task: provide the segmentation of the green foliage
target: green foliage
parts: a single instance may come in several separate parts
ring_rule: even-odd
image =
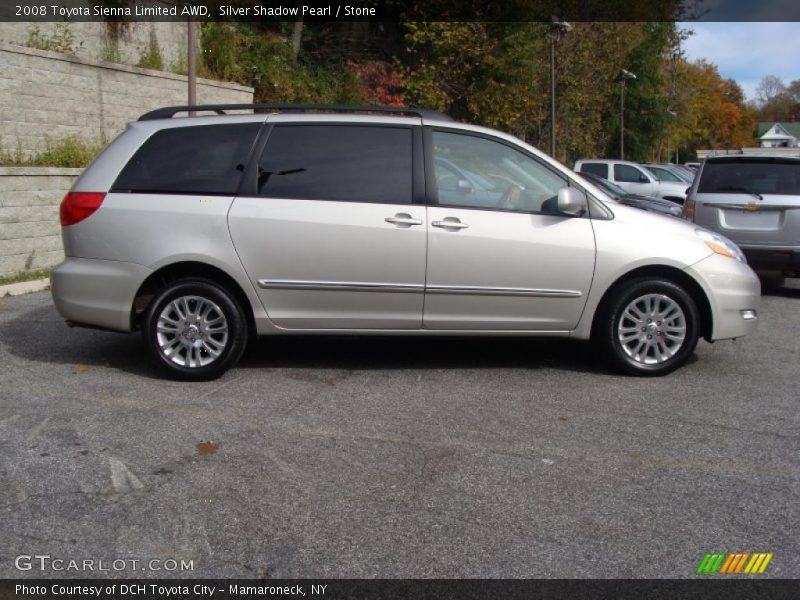
[[[123,61],[121,52],[118,43],[112,40],[106,40],[103,51],[102,61],[116,63],[122,63]]]
[[[38,166],[72,168],[79,168],[86,167],[103,148],[107,142],[91,143],[76,136],[68,136],[56,141],[47,138],[45,150],[29,155],[24,154],[18,142],[16,150],[7,150],[0,145],[0,166]]]
[[[171,64],[169,70],[174,73],[182,75],[187,75],[188,71],[188,60],[187,55],[185,51],[181,50],[179,54]]]
[[[137,67],[159,70],[163,70],[163,60],[157,39],[155,29],[151,29],[148,43],[141,55]]]
[[[628,56],[626,69],[636,74],[636,79],[626,83],[624,103],[625,117],[625,158],[629,160],[646,160],[650,158],[663,136],[670,119],[669,98],[664,94],[665,84],[662,69],[662,58],[670,49],[671,34],[675,27],[674,22],[645,23],[644,39]],[[609,156],[619,156],[619,108],[609,113],[609,123],[614,130],[607,149]],[[622,87],[617,83],[617,104]]]
[[[362,101],[356,77],[345,61],[328,61],[321,63],[300,61],[296,63],[292,61],[290,42],[286,38],[246,23],[220,23],[202,23],[201,37],[202,53],[198,70],[200,75],[218,79],[238,82],[255,87],[255,101],[260,102],[316,103],[349,103]]]
[[[0,285],[4,285],[29,281],[33,281],[50,277],[50,269],[37,269],[35,270],[26,270],[10,275],[0,276]]]
[[[75,45],[75,39],[69,23],[56,23],[53,29],[53,33],[49,35],[42,33],[37,24],[32,25],[28,32],[27,46],[41,50],[57,52],[69,54],[75,54],[83,45],[83,41]]]

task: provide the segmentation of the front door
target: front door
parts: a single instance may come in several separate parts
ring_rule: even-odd
[[[358,124],[278,123],[272,128],[259,164],[255,193],[237,197],[229,214],[229,225],[234,244],[271,320],[280,327],[291,329],[420,329],[424,291],[426,237],[424,204],[414,204],[415,191],[415,145],[420,145],[419,128],[396,126],[367,126]]]
[[[575,328],[583,310],[592,279],[595,259],[595,244],[591,220],[587,217],[568,217],[557,213],[557,191],[570,183],[567,179],[532,156],[501,140],[454,130],[433,129],[425,151],[432,152],[435,168],[434,197],[428,209],[428,264],[423,327],[435,330],[516,330],[563,331]]]

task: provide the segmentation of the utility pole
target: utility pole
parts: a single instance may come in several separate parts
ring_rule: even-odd
[[[197,22],[193,21],[190,15],[187,25],[188,29],[187,67],[188,75],[188,105],[197,105],[196,88],[197,90],[196,77],[197,67],[196,63],[197,53]]]
[[[555,87],[556,74],[555,65],[555,54],[556,42],[560,40],[563,35],[571,31],[572,27],[569,23],[560,20],[554,16],[551,19],[549,35],[550,41],[550,55],[551,63],[550,67],[551,73],[551,133],[550,154],[552,158],[556,159],[556,110]]]

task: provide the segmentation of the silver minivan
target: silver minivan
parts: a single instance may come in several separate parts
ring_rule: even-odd
[[[195,380],[217,377],[237,362],[252,336],[315,334],[538,336],[595,340],[598,355],[624,374],[656,375],[672,371],[691,357],[699,337],[716,340],[741,337],[756,328],[761,286],[736,246],[723,237],[689,223],[617,204],[598,188],[538,150],[507,134],[457,122],[440,113],[408,108],[220,105],[158,109],[130,124],[83,173],[61,204],[61,221],[66,259],[51,274],[54,304],[68,323],[123,332],[140,331],[154,362],[175,378]]]
[[[738,155],[727,155],[706,158],[692,186],[682,215],[688,220],[723,234],[740,246],[753,268],[780,272],[792,276],[800,275],[800,158]]]

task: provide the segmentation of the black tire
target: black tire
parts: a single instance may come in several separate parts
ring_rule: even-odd
[[[668,374],[683,365],[694,353],[698,341],[700,328],[699,312],[693,298],[681,286],[670,280],[658,278],[639,278],[621,283],[613,290],[598,315],[593,333],[593,339],[603,358],[613,370],[629,375],[642,376],[656,376]],[[684,327],[683,340],[679,343],[673,336],[680,335],[680,322]],[[659,308],[650,312],[641,309],[648,306],[648,301]],[[624,314],[636,300],[635,309],[639,312]],[[643,314],[641,322],[632,319],[630,315]],[[679,307],[681,311],[669,310],[670,303]],[[665,320],[648,319],[660,316]],[[619,338],[626,335],[626,344]],[[673,315],[668,322],[664,316]],[[645,348],[637,352],[643,343]],[[620,330],[621,324],[626,331]]]
[[[234,296],[216,283],[207,279],[191,278],[172,282],[157,293],[146,310],[142,324],[142,334],[149,352],[156,365],[172,378],[185,381],[203,381],[217,378],[238,362],[247,346],[248,329],[242,308]],[[172,302],[187,297],[187,321],[180,317],[181,312],[169,311],[166,317],[170,322],[161,324],[173,327],[172,320],[179,321],[174,334],[170,331],[165,333],[159,338],[158,325],[163,313]],[[209,307],[207,317],[213,317],[214,324],[207,326],[200,316],[193,316],[191,311],[195,310],[201,313],[204,307]],[[163,345],[172,345],[174,349],[169,357],[162,349]],[[223,320],[219,322],[218,313],[222,314]],[[226,326],[223,336],[222,326]]]

